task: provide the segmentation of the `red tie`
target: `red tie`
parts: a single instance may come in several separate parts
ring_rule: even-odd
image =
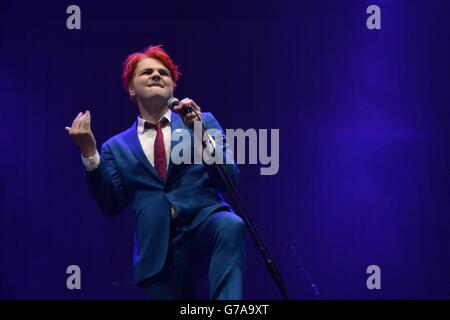
[[[154,167],[163,181],[166,177],[166,169],[167,161],[164,143],[164,138],[163,134],[162,129],[168,122],[166,118],[163,118],[161,121],[155,124],[152,124],[148,122],[145,122],[145,128],[154,128],[157,132],[154,144]]]

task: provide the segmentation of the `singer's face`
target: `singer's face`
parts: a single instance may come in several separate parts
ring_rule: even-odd
[[[166,101],[173,96],[174,85],[169,71],[161,62],[156,59],[150,58],[145,58],[139,62],[136,68],[133,79],[130,86],[130,95],[139,100],[153,101]]]

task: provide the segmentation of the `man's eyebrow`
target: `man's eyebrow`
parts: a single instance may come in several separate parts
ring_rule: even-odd
[[[146,68],[142,70],[138,73],[141,74],[148,71],[152,72],[155,69],[151,68]],[[169,73],[169,71],[167,69],[161,68],[157,70],[161,72],[163,71]]]

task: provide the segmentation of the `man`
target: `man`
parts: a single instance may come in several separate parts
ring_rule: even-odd
[[[131,203],[136,221],[134,259],[134,274],[137,285],[145,288],[149,299],[195,299],[196,284],[200,277],[208,272],[211,299],[242,299],[242,284],[245,268],[244,223],[222,199],[212,166],[205,163],[197,164],[185,163],[175,164],[170,157],[172,150],[179,141],[171,141],[172,134],[181,130],[192,130],[195,121],[202,120],[207,129],[219,129],[224,138],[222,129],[211,113],[202,113],[200,108],[191,98],[182,99],[172,112],[168,107],[168,101],[172,97],[179,75],[178,69],[169,56],[160,46],[150,46],[146,50],[132,54],[125,60],[122,76],[123,83],[132,101],[138,105],[140,115],[129,129],[111,138],[103,144],[99,155],[91,126],[91,115],[89,111],[79,113],[70,127],[65,128],[74,143],[80,148],[87,181],[91,192],[105,215],[116,216]],[[228,153],[224,152],[225,161],[223,167],[235,185],[238,179],[238,170]],[[190,107],[195,110],[202,119],[197,119],[195,112],[185,114],[183,110]],[[192,152],[200,152],[193,145]]]

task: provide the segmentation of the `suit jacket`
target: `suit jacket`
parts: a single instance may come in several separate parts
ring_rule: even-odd
[[[172,205],[176,210],[178,215],[177,222],[185,232],[194,228],[215,211],[228,205],[223,199],[220,193],[220,185],[213,167],[204,163],[200,164],[174,164],[170,158],[166,179],[162,181],[154,168],[145,155],[138,138],[136,121],[129,129],[111,138],[102,145],[101,152],[101,161],[99,167],[92,171],[84,171],[91,192],[103,213],[108,216],[116,216],[131,204],[135,219],[134,272],[135,282],[139,285],[142,281],[156,274],[163,267],[168,249],[171,214],[170,213]],[[222,138],[226,139],[222,129],[211,113],[203,113],[203,119],[206,129],[214,128],[222,131]],[[178,114],[172,112],[171,125],[172,135],[176,129],[188,129]],[[237,167],[234,163],[222,165],[236,186],[239,174]],[[232,156],[224,139],[224,154],[225,161]],[[187,143],[182,141],[172,141],[171,150],[179,143]],[[192,148],[190,154],[194,155],[193,136],[191,142]]]

